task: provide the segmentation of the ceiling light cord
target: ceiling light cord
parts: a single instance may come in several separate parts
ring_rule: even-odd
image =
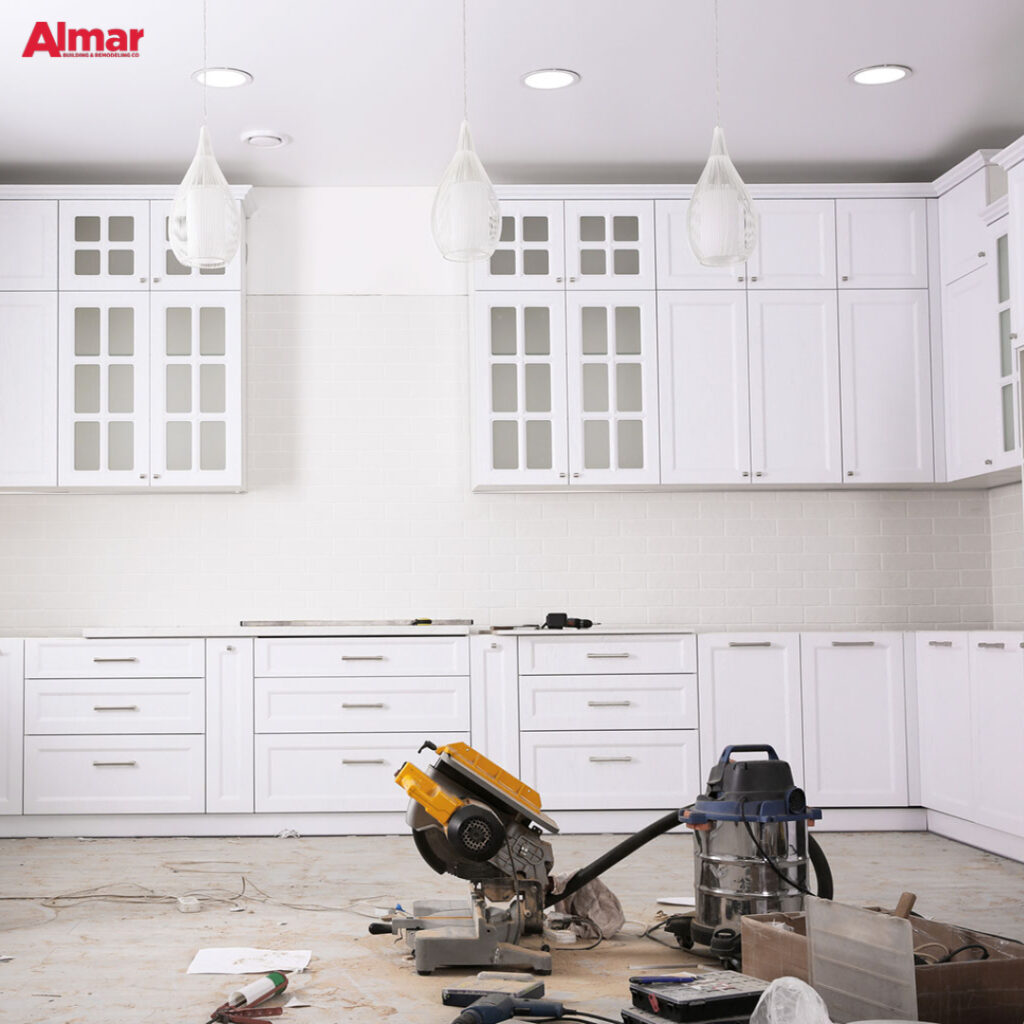
[[[203,121],[204,127],[207,123],[207,102],[208,80],[207,39],[208,33],[207,29],[208,13],[208,0],[203,0],[203,86],[202,90],[203,102]]]
[[[466,0],[462,0],[462,54],[463,76],[463,120],[468,122],[468,68],[467,53],[468,49],[467,42],[467,4]]]
[[[715,83],[715,125],[717,126],[721,124],[720,113],[720,83],[719,60],[719,11],[718,0],[713,0],[714,24],[714,61]]]

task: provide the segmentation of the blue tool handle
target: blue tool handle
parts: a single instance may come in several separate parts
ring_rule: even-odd
[[[770,760],[780,760],[775,750],[771,745],[763,744],[742,744],[728,746],[724,749],[718,764],[724,764],[728,762],[734,752],[764,752],[768,754]]]
[[[695,976],[659,975],[651,975],[649,976],[634,976],[629,978],[630,984],[680,984],[689,983],[697,980]]]

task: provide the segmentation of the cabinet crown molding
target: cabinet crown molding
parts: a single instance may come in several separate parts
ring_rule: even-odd
[[[993,149],[982,149],[972,153],[942,175],[933,182],[934,196],[939,197],[971,176],[978,171],[992,164],[998,151]]]
[[[1024,136],[1021,136],[1005,148],[995,153],[990,161],[1008,171],[1022,161],[1024,161]]]
[[[32,200],[74,199],[97,200],[103,199],[120,200],[164,200],[173,198],[179,186],[175,184],[169,185],[24,185],[0,184],[0,200]],[[246,185],[229,185],[230,194],[237,200],[245,200],[253,186]]]
[[[536,184],[532,185],[496,185],[495,190],[500,200],[616,200],[641,199],[682,200],[691,198],[695,186],[691,184]],[[771,184],[747,185],[753,199],[822,198],[829,199],[864,198],[933,198],[936,194],[932,183],[847,183]]]

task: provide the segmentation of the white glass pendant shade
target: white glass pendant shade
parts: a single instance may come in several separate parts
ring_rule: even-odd
[[[195,156],[174,198],[168,225],[169,240],[175,256],[181,264],[195,268],[212,269],[224,267],[232,260],[238,250],[240,221],[237,202],[231,195],[228,184],[216,161],[206,125],[200,127],[199,140]]]
[[[446,169],[435,196],[431,217],[432,232],[437,247],[447,260],[466,262],[488,259],[496,249],[501,227],[500,204],[485,170],[474,149],[467,121],[463,121],[460,128],[456,153]]]
[[[752,253],[757,243],[757,220],[748,191],[729,157],[721,127],[715,126],[710,155],[693,193],[688,210],[688,233],[693,253],[702,265],[722,267],[745,261]]]

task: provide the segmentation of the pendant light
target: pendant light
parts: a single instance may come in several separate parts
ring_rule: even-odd
[[[490,180],[474,149],[468,123],[467,52],[466,0],[462,0],[463,117],[459,132],[456,151],[443,176],[435,196],[431,214],[431,228],[436,245],[445,259],[458,262],[468,262],[489,259],[497,246],[501,224],[500,205]]]
[[[173,253],[180,263],[193,268],[210,269],[224,268],[234,257],[239,245],[240,221],[238,206],[230,191],[228,184],[215,158],[207,126],[207,85],[204,77],[203,84],[203,122],[200,128],[197,150],[185,176],[175,194],[168,223],[169,239]],[[207,68],[207,0],[203,0],[203,68]]]
[[[705,266],[718,267],[741,263],[750,257],[757,243],[758,224],[749,193],[729,157],[720,123],[719,36],[718,0],[713,0],[714,6],[715,122],[709,158],[693,192],[688,209],[688,231],[691,247],[698,261]]]

